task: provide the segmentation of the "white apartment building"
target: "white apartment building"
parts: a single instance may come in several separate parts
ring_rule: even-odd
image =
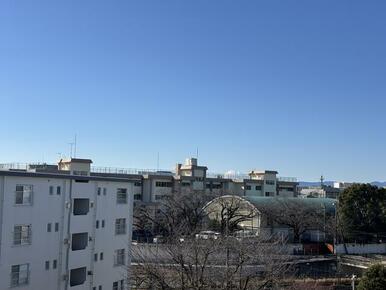
[[[47,290],[127,290],[126,281],[130,259],[130,244],[132,228],[133,195],[137,192],[135,184],[142,184],[142,179],[132,175],[112,176],[92,173],[90,169],[91,160],[74,158],[69,160],[61,160],[58,165],[27,166],[22,169],[12,165],[0,165],[0,289]]]

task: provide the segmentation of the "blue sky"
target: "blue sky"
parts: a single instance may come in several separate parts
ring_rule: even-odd
[[[0,145],[0,162],[21,161],[55,161],[58,151],[68,155],[70,142],[74,134],[78,134],[78,157],[93,158],[95,165],[126,167],[155,168],[160,153],[160,167],[168,169],[199,150],[199,161],[218,173],[228,170],[247,171],[254,168],[278,170],[282,176],[296,176],[302,180],[317,180],[322,172],[330,180],[369,181],[386,179],[386,30],[386,1],[323,0],[269,1],[188,0],[160,1],[36,0],[32,1],[2,0],[0,5],[0,127],[2,134]]]

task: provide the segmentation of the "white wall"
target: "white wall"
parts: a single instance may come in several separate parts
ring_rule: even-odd
[[[131,239],[132,221],[133,183],[129,182],[91,181],[87,183],[78,183],[74,181],[58,178],[18,177],[6,176],[0,178],[0,197],[3,201],[0,205],[1,226],[0,263],[0,290],[9,289],[10,285],[11,265],[30,263],[30,283],[16,289],[35,290],[47,289],[48,290],[66,290],[63,275],[68,273],[66,265],[68,260],[68,269],[83,267],[93,271],[94,275],[88,275],[86,282],[82,285],[66,288],[69,290],[92,289],[92,287],[101,285],[103,289],[112,289],[113,282],[123,279],[127,268],[113,266],[114,249],[126,248],[127,264],[128,266],[129,240]],[[13,246],[13,231],[16,224],[32,224],[32,241],[31,245]],[[88,214],[83,216],[75,216],[71,213],[73,209],[66,206],[67,203],[71,203],[70,194],[70,185],[72,181],[72,198],[89,198],[93,205]],[[33,202],[31,206],[14,204],[16,184],[33,184]],[[91,237],[85,250],[73,251],[64,242],[64,238],[71,238],[71,233],[86,232]],[[115,218],[126,218],[127,231],[125,235],[115,235]],[[117,188],[128,188],[128,204],[117,204],[116,199]],[[106,195],[97,195],[97,187],[107,188]],[[49,194],[49,185],[55,185],[54,195]],[[62,186],[61,195],[56,195],[56,186]],[[58,261],[57,269],[52,269],[53,259]],[[45,271],[45,261],[50,261],[50,269]],[[51,232],[47,233],[47,222],[52,224]],[[59,231],[55,232],[55,222],[59,222]],[[104,260],[99,262],[99,255],[103,251]],[[94,253],[98,253],[98,261],[94,263]],[[99,229],[95,228],[95,220],[99,220]],[[105,228],[101,227],[101,220],[105,220]],[[69,234],[67,225],[70,225]]]

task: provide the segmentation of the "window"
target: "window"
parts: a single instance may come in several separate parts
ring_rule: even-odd
[[[101,187],[98,187],[97,191],[97,195],[100,196],[101,195],[101,191],[102,191]]]
[[[49,194],[52,195],[53,195],[54,190],[54,186],[49,186]]]
[[[57,188],[56,193],[58,195],[62,194],[61,193],[61,187],[59,186],[57,186],[56,190]]]
[[[32,205],[32,201],[33,187],[32,185],[16,185],[15,204],[20,205]]]
[[[183,187],[190,187],[191,183],[190,185],[190,182],[185,182],[187,181],[181,183],[182,188]]]
[[[262,186],[260,185],[256,186],[255,185],[255,189],[261,191],[262,190]]]
[[[195,180],[199,182],[202,182],[204,180],[203,177],[196,177]]]
[[[82,268],[71,269],[70,272],[70,287],[80,285],[85,283],[86,279],[86,267],[82,267]]]
[[[59,230],[59,224],[57,221],[55,224],[55,232],[58,232]]]
[[[116,219],[115,226],[115,234],[117,235],[126,234],[126,219],[124,218],[119,218],[121,219]]]
[[[98,288],[98,290],[102,290],[102,286],[100,285]]]
[[[107,192],[107,188],[103,188],[103,195],[106,196]]]
[[[98,255],[96,252],[94,255],[94,260],[95,262],[98,261]]]
[[[125,249],[117,249],[119,250],[115,250],[114,259],[114,266],[118,266],[125,265]]]
[[[73,214],[76,215],[87,215],[89,211],[90,205],[90,200],[86,198],[75,198],[73,201]]]
[[[274,194],[270,192],[265,192],[265,196],[267,197],[272,196],[274,196]]]
[[[97,290],[97,287],[95,286],[91,289],[96,290]]]
[[[102,228],[106,227],[105,226],[105,220],[102,220]]]
[[[100,255],[99,259],[102,260],[104,259],[104,255],[102,251],[100,254]]]
[[[220,183],[216,183],[218,184],[213,184],[212,187],[214,189],[221,189],[222,188],[222,184]]]
[[[143,186],[142,185],[142,182],[140,181],[136,181],[135,183],[134,181],[134,186],[139,187]]]
[[[265,184],[270,185],[275,185],[275,181],[273,180],[265,180]]]
[[[142,198],[142,194],[135,194],[134,196],[134,200],[141,200]]]
[[[15,287],[23,285],[27,285],[29,282],[29,264],[21,264],[19,265],[13,265],[11,268],[11,287]]]
[[[57,260],[53,260],[53,269],[56,269],[57,267]]]
[[[51,225],[52,227],[51,223],[48,223],[47,226],[47,232],[51,232]]]
[[[246,185],[245,188],[245,190],[251,190],[251,185]]]
[[[281,191],[286,191],[293,192],[294,190],[294,188],[288,188],[282,187],[278,189]]]
[[[84,250],[87,247],[88,243],[88,233],[86,232],[84,233],[76,233],[72,234],[72,241],[71,243],[72,251]]]
[[[172,187],[172,182],[166,182],[160,181],[156,181],[156,187]]]
[[[88,183],[89,181],[90,180],[80,179],[76,179],[75,182],[78,183]]]
[[[211,189],[211,183],[206,183],[206,187],[207,189]]]
[[[117,203],[120,204],[126,204],[127,202],[127,189],[125,188],[118,188],[117,191]]]
[[[99,220],[96,220],[96,227],[98,230],[99,226]]]
[[[13,244],[16,245],[26,245],[31,244],[31,225],[18,225],[14,226],[14,239]]]
[[[45,270],[49,270],[50,266],[50,262],[48,261],[46,261],[45,264]]]
[[[113,288],[111,289],[116,290],[124,290],[124,280],[120,280],[120,281],[113,282]]]

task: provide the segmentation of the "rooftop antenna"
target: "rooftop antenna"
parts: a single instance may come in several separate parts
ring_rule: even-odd
[[[74,141],[74,158],[76,158],[77,148],[77,134],[75,134]]]
[[[196,149],[196,158],[198,161],[199,151],[198,146]]]
[[[159,171],[159,152],[157,152],[157,171]]]
[[[74,142],[71,142],[67,144],[71,145],[70,146],[70,153],[69,158],[71,159],[72,158],[73,148]]]

